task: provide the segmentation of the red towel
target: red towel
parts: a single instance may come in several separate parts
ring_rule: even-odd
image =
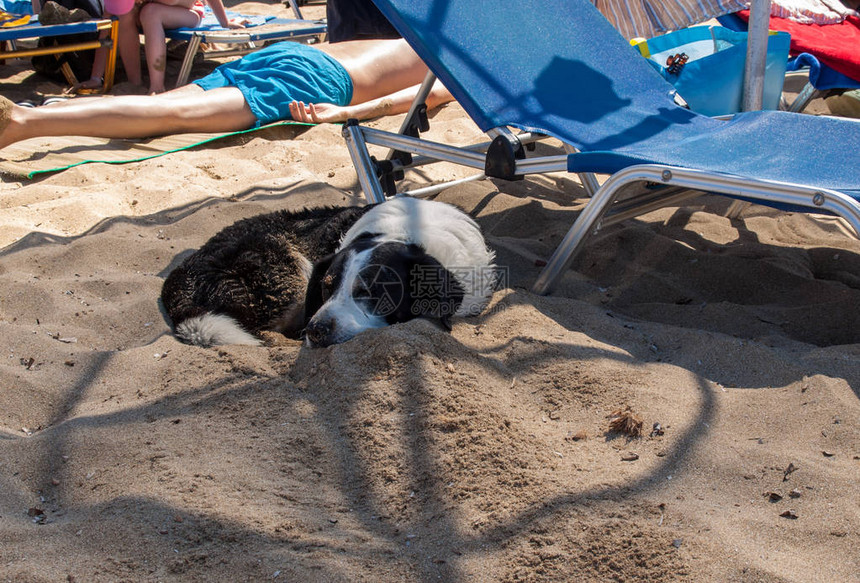
[[[849,16],[842,23],[825,25],[811,24],[802,24],[786,19],[771,16],[769,25],[770,29],[788,32],[791,36],[790,53],[794,55],[805,52],[812,54],[829,67],[853,79],[860,80],[860,17]],[[749,18],[749,10],[738,12],[739,17],[748,22]]]

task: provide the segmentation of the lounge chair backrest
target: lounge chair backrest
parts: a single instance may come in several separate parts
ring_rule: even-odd
[[[673,88],[630,45],[587,0],[540,0],[529,7],[520,2],[476,2],[472,0],[373,0],[483,131],[504,125],[550,134],[582,150],[613,150],[661,130],[667,124],[684,124],[701,117],[675,104]]]

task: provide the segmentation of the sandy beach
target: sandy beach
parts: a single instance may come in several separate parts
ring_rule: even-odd
[[[222,228],[252,214],[309,206],[364,204],[338,125],[271,128],[129,165],[88,164],[31,180],[3,177],[0,194],[0,582],[207,581],[461,581],[514,582],[601,581],[860,582],[860,244],[840,220],[750,206],[738,221],[722,217],[727,202],[706,196],[683,208],[669,207],[599,232],[549,297],[529,292],[540,269],[587,199],[574,175],[556,174],[515,182],[479,181],[446,189],[437,196],[476,217],[506,277],[483,316],[456,320],[451,334],[424,320],[371,331],[341,345],[315,351],[270,333],[265,346],[200,348],[176,342],[157,300],[169,270]],[[429,137],[461,145],[483,137],[456,103],[432,111]],[[63,90],[18,62],[0,66],[1,93],[14,100]],[[408,174],[413,184],[463,177],[469,172],[442,164]],[[611,430],[610,422],[621,413],[642,424],[638,438]],[[284,6],[249,2],[227,6],[248,13],[290,13]],[[397,130],[401,116],[370,121],[374,127]],[[34,142],[34,152],[51,149],[51,138]],[[215,63],[198,62],[195,74],[209,71]],[[321,16],[325,8],[311,4],[307,16]]]

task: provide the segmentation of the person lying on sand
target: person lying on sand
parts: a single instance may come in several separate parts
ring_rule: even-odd
[[[271,45],[237,60],[220,66],[210,74],[188,85],[157,95],[78,98],[52,105],[33,108],[20,107],[0,96],[0,148],[27,138],[71,135],[111,138],[139,138],[190,132],[220,133],[252,128],[280,120],[292,120],[318,123],[344,121],[349,118],[363,119],[406,112],[428,70],[403,39],[359,40],[315,47],[287,41]],[[438,82],[426,102],[431,108],[454,99]]]

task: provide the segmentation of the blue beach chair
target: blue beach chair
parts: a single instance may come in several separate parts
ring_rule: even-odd
[[[676,102],[674,90],[586,0],[525,0],[514,3],[495,3],[492,10],[477,10],[472,0],[374,0],[483,132],[498,132],[486,153],[381,131],[349,122],[343,131],[365,195],[373,202],[386,198],[382,183],[399,167],[391,160],[377,161],[370,156],[365,145],[374,144],[421,156],[464,164],[497,178],[516,179],[531,173],[562,171],[611,175],[602,185],[596,183],[593,195],[548,262],[533,288],[536,293],[548,293],[595,228],[691,198],[706,192],[783,208],[841,216],[860,235],[860,168],[847,153],[860,151],[860,123],[853,120],[811,116],[779,111],[745,112],[725,122],[692,112]],[[505,127],[556,137],[570,148],[570,153],[528,159],[518,137]],[[402,166],[408,163],[408,156],[396,156]]]
[[[298,8],[294,6],[295,19],[279,18],[268,16],[246,16],[231,12],[227,13],[230,18],[242,17],[248,21],[246,28],[231,30],[222,28],[207,5],[203,20],[198,27],[171,29],[165,31],[167,39],[188,41],[188,45],[176,83],[177,87],[187,83],[195,56],[203,43],[228,45],[228,48],[205,52],[206,56],[212,58],[246,54],[260,48],[269,42],[288,40],[303,42],[310,42],[322,40],[328,31],[325,21],[306,20],[302,18]]]
[[[107,91],[113,86],[116,60],[117,21],[112,19],[95,19],[75,23],[51,25],[41,25],[33,15],[29,22],[25,24],[0,28],[0,61],[15,58],[25,58],[42,55],[56,55],[68,52],[97,49],[101,47],[109,47],[103,87],[102,91]],[[53,46],[27,48],[19,45],[19,41],[36,40],[42,38],[59,37],[84,33],[99,33],[107,31],[107,37],[89,41],[61,43]],[[2,3],[4,10],[19,10],[13,14],[31,15],[30,3],[12,2]],[[63,66],[63,71],[70,85],[74,85],[77,81],[67,64]]]

